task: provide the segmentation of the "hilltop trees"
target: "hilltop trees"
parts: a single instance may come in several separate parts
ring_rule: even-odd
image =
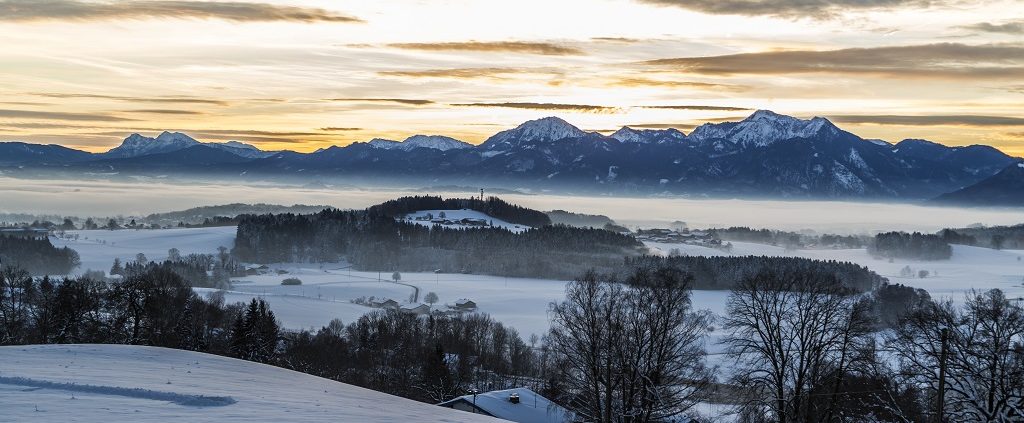
[[[396,219],[373,207],[363,211],[326,210],[314,215],[267,215],[242,217],[238,226],[234,255],[242,260],[257,262],[284,262],[297,261],[330,262],[345,258],[358,269],[373,270],[425,271],[438,269],[510,276],[570,278],[590,267],[609,269],[620,261],[623,254],[635,254],[642,245],[633,237],[597,229],[585,229],[562,226],[546,226],[517,233],[494,227],[463,229],[424,226]]]

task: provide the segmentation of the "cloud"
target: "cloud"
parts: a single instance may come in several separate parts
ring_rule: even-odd
[[[384,76],[408,77],[411,78],[438,78],[461,79],[475,79],[480,78],[501,79],[505,77],[513,75],[532,74],[541,74],[556,75],[555,72],[547,71],[540,69],[516,68],[492,67],[484,68],[464,68],[442,69],[413,70],[409,71],[382,71],[377,73]]]
[[[717,106],[691,105],[655,105],[653,106],[635,106],[637,107],[651,109],[662,109],[685,110],[712,111],[743,111],[752,110],[751,108],[739,107]]]
[[[435,102],[431,100],[419,99],[391,98],[332,98],[327,101],[345,102],[365,102],[388,103],[394,103],[417,106],[434,104]]]
[[[1024,20],[1018,20],[1016,21],[1011,21],[999,24],[995,24],[987,22],[982,22],[970,25],[961,26],[961,28],[984,32],[1010,34],[1024,34]]]
[[[30,119],[53,120],[78,121],[112,122],[131,121],[137,120],[100,113],[96,114],[80,113],[52,112],[22,110],[0,109],[0,118],[19,118]]]
[[[460,103],[450,104],[451,106],[464,107],[485,107],[508,108],[538,110],[569,111],[596,113],[614,113],[620,110],[616,107],[575,104],[547,103],[521,102],[503,102],[499,103]]]
[[[646,86],[653,87],[682,88],[687,88],[709,90],[744,91],[750,89],[750,87],[742,85],[712,83],[702,82],[652,79],[643,77],[622,77],[612,80],[607,84],[611,86],[632,87],[642,87]]]
[[[133,102],[156,103],[163,103],[174,104],[178,103],[185,104],[203,104],[223,106],[230,105],[227,101],[192,97],[180,96],[142,97],[119,96],[99,94],[65,93],[30,93],[31,95],[52,98],[56,98],[67,99],[71,98],[94,99],[104,99]]]
[[[591,40],[593,41],[604,42],[617,43],[630,44],[637,43],[642,41],[641,39],[624,37],[592,37]]]
[[[204,115],[205,113],[197,111],[186,110],[164,109],[140,109],[138,110],[127,110],[122,112],[125,113],[152,114],[173,115]]]
[[[352,127],[323,127],[318,129],[321,131],[328,132],[337,132],[356,131],[360,131],[364,128]]]
[[[920,126],[975,126],[979,127],[1000,126],[1024,126],[1024,118],[1003,116],[965,115],[926,115],[922,116],[916,115],[828,115],[829,119],[835,122],[843,123],[866,124],[895,125]]]
[[[638,0],[643,3],[661,6],[671,6],[704,13],[713,14],[756,16],[771,16],[793,18],[801,18],[808,17],[821,19],[834,17],[848,11],[881,9],[905,7],[926,7],[940,2],[936,0]]]
[[[463,42],[421,43],[398,43],[388,44],[389,47],[404,49],[427,51],[459,51],[482,52],[496,52],[561,56],[574,55],[585,55],[583,51],[577,48],[545,42],[515,42],[511,41],[489,42],[468,41]]]
[[[1024,78],[1024,46],[991,44],[983,45],[968,45],[957,43],[941,43],[924,45],[860,48],[820,51],[798,50],[749,53],[715,56],[659,59],[642,62],[647,65],[690,73],[709,75],[769,75],[803,73],[824,73],[913,78],[977,79],[996,78]]]
[[[0,21],[32,21],[55,20],[88,21],[124,19],[145,19],[160,18],[183,19],[218,19],[241,22],[265,22],[270,21],[355,23],[364,22],[357,18],[332,12],[325,9],[277,5],[266,3],[235,1],[146,0],[106,1],[97,2],[72,0],[0,0]]]

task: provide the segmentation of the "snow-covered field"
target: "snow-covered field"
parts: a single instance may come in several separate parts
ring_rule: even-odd
[[[134,260],[138,253],[144,253],[149,260],[163,260],[167,258],[169,249],[178,248],[182,255],[192,253],[215,254],[219,245],[229,249],[233,247],[236,230],[235,226],[225,227],[166,229],[154,230],[88,230],[68,231],[67,236],[77,235],[78,239],[68,238],[50,238],[56,247],[70,247],[79,253],[82,263],[78,270],[98,270],[109,271],[115,258],[120,258],[122,262]]]
[[[417,224],[423,226],[433,226],[436,224],[428,220],[418,220],[418,218],[424,218],[432,215],[434,219],[442,219],[440,216],[444,213],[444,219],[451,221],[459,221],[463,219],[478,220],[484,221],[491,226],[504,228],[516,233],[523,232],[531,227],[528,226],[510,223],[490,216],[484,213],[478,211],[466,209],[459,210],[423,210],[412,213],[405,216],[406,222]],[[457,229],[466,228],[466,225],[458,224],[439,224],[443,227]]]
[[[351,422],[496,422],[500,420],[470,413],[439,407],[272,366],[201,353],[152,347],[117,345],[0,346],[0,422]]]
[[[866,266],[895,282],[926,289],[935,297],[947,297],[960,302],[968,290],[1002,289],[1012,298],[1024,297],[1024,257],[1024,251],[1000,251],[976,247],[954,246],[953,259],[946,261],[923,262],[904,260],[876,260],[862,249],[846,250],[790,250],[763,244],[734,242],[731,254],[710,248],[681,244],[647,243],[656,252],[666,253],[677,247],[685,255],[761,255],[792,256],[849,261]],[[284,326],[293,329],[319,328],[335,317],[348,324],[373,308],[350,303],[360,297],[390,298],[405,304],[413,292],[411,287],[390,282],[390,273],[364,272],[353,271],[342,264],[274,264],[273,270],[285,270],[287,275],[272,274],[235,278],[233,290],[226,293],[227,301],[247,301],[256,296],[266,298]],[[548,327],[547,304],[563,299],[566,281],[509,278],[478,275],[419,273],[403,273],[401,283],[420,287],[420,302],[428,291],[437,293],[440,299],[438,307],[465,297],[477,302],[481,311],[518,330],[522,336],[545,333]],[[76,231],[79,240],[54,240],[58,246],[66,245],[78,251],[83,261],[82,269],[108,269],[115,256],[126,262],[142,251],[151,260],[164,259],[169,248],[177,248],[183,253],[215,253],[218,246],[232,247],[235,231],[233,227],[186,229],[98,231]],[[722,291],[696,291],[693,295],[694,306],[723,313],[727,293]],[[926,279],[900,277],[900,270],[909,265],[914,271],[927,270],[932,274]],[[281,286],[280,281],[287,277],[297,277],[304,282],[299,286]]]

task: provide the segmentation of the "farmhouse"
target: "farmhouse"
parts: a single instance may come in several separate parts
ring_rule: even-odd
[[[455,304],[452,308],[458,311],[462,312],[466,312],[473,311],[477,309],[477,305],[474,301],[467,299],[460,299],[455,302]]]
[[[574,421],[572,413],[564,408],[556,404],[527,388],[515,388],[506,390],[501,390],[462,396],[439,404],[439,406],[485,415],[520,423],[566,423]]]
[[[414,305],[402,306],[399,310],[404,313],[413,314],[418,316],[425,315],[429,314],[431,310],[430,306],[426,304],[412,304]]]

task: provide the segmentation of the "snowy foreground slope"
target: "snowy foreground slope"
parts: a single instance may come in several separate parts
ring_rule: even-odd
[[[0,347],[0,422],[13,422],[221,422],[496,422],[500,420],[414,401],[271,366],[207,354],[152,347],[117,345],[40,345]]]

